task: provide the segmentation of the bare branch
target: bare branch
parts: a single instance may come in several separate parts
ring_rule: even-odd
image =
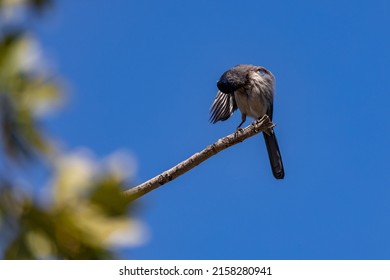
[[[220,139],[216,142],[197,153],[168,170],[143,183],[124,192],[124,194],[131,199],[136,199],[157,188],[185,173],[209,158],[227,148],[245,140],[250,137],[275,126],[274,125],[266,114],[259,120],[255,121],[250,125],[243,129],[240,129],[233,133]]]

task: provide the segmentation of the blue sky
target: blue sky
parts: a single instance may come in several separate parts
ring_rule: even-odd
[[[272,175],[262,137],[254,137],[217,155],[176,180],[142,198],[137,214],[148,226],[151,238],[144,246],[121,252],[123,258],[148,259],[390,259],[390,176],[388,159],[390,155],[389,96],[390,5],[388,1],[170,1],[96,1],[59,1],[52,12],[38,24],[37,30],[44,49],[69,84],[68,105],[48,123],[49,131],[65,141],[69,149],[88,145],[101,158],[118,149],[128,149],[134,156],[138,165],[135,183],[140,183],[169,168],[234,130],[240,121],[240,114],[235,114],[228,121],[212,125],[208,122],[210,106],[216,94],[216,81],[225,70],[239,63],[263,65],[276,75],[276,94],[274,106],[274,121],[286,171],[285,180],[275,180]]]

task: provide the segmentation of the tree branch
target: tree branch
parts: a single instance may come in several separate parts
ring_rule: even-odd
[[[124,195],[132,200],[136,199],[157,188],[185,173],[209,158],[223,150],[247,139],[248,138],[274,126],[267,115],[264,115],[261,119],[255,121],[250,125],[243,129],[238,130],[231,134],[220,139],[216,142],[197,153],[168,170],[141,184],[128,190],[124,191]]]

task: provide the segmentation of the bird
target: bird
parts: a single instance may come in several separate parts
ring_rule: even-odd
[[[238,108],[241,113],[242,120],[237,129],[240,129],[241,125],[245,122],[248,115],[256,120],[267,114],[272,122],[273,112],[274,86],[275,82],[274,76],[269,70],[264,67],[245,64],[240,64],[235,66],[223,73],[217,83],[218,92],[210,108],[210,122],[214,123],[227,120]],[[263,132],[263,134],[267,149],[270,163],[273,174],[276,179],[283,179],[285,175],[284,168],[280,151],[276,136],[273,127]]]

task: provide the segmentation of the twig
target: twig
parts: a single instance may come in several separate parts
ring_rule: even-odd
[[[125,195],[132,200],[136,199],[174,179],[190,170],[212,156],[227,148],[245,140],[248,138],[274,126],[267,115],[264,115],[261,119],[254,122],[250,125],[243,129],[240,129],[233,133],[220,139],[216,142],[197,153],[168,170],[143,183],[124,192]]]

